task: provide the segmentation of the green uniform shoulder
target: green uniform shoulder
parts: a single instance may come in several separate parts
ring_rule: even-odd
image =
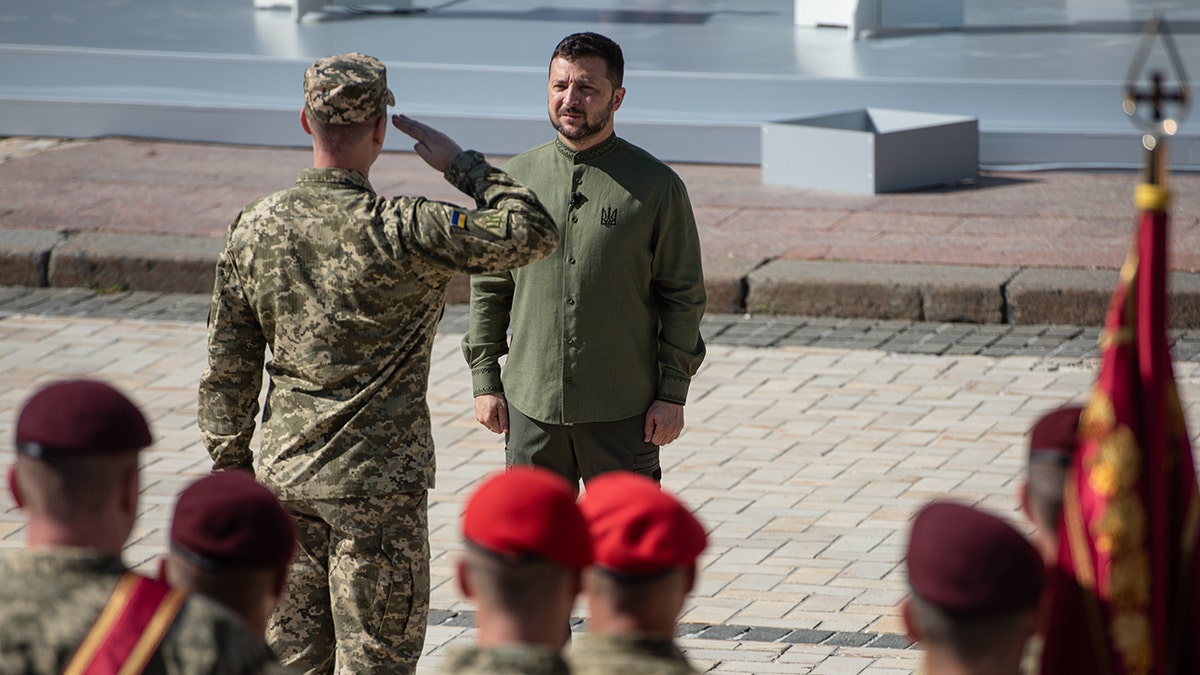
[[[692,667],[676,644],[672,640],[643,636],[601,635],[587,634],[579,637],[572,645],[566,656],[572,675],[601,675],[611,673],[637,672],[647,675],[687,675],[699,672]]]
[[[461,647],[450,652],[443,663],[441,672],[450,675],[566,675],[570,672],[563,658],[557,653],[547,648],[529,645],[513,645],[493,648]]]

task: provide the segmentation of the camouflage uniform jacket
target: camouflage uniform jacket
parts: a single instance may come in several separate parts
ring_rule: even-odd
[[[648,675],[687,675],[700,672],[692,667],[676,644],[672,640],[646,636],[606,635],[584,634],[573,643],[566,658],[574,675],[607,675],[611,673],[636,673]]]
[[[123,572],[129,571],[118,558],[83,549],[63,548],[9,552],[0,562],[0,662],[0,673],[56,674],[62,671],[101,612]],[[188,597],[144,672],[152,674],[199,673],[251,673],[280,672],[278,665],[272,663],[262,637],[255,637],[241,619],[218,604],[198,596]]]
[[[448,654],[441,668],[441,672],[450,675],[565,675],[570,672],[561,655],[545,647],[529,645],[509,645],[509,646],[489,648],[467,647],[457,649]]]
[[[431,488],[434,480],[434,454],[426,394],[432,344],[448,284],[455,272],[493,272],[530,263],[552,252],[558,244],[558,230],[534,194],[471,150],[460,154],[445,172],[446,179],[477,202],[478,211],[416,197],[381,198],[361,173],[344,169],[306,169],[295,186],[247,205],[231,226],[218,262],[208,332],[208,366],[200,383],[198,423],[215,468],[249,467],[266,348],[272,353],[266,367],[270,380],[263,417],[259,478],[285,499],[318,499],[385,495]]]

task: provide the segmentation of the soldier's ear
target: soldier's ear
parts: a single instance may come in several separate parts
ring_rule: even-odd
[[[903,620],[909,637],[915,641],[920,642],[921,638],[913,617],[913,612],[911,604],[911,596],[903,598],[900,608]]]
[[[388,127],[388,117],[386,113],[378,116],[376,120],[373,132],[374,136],[374,140],[378,145],[382,145],[385,140]]]
[[[468,575],[467,565],[464,559],[460,557],[456,561],[455,565],[456,575],[460,591],[465,599],[473,599],[473,590]]]
[[[16,468],[16,465],[11,465],[8,470],[8,481],[10,491],[18,508],[25,508],[25,500],[21,490]]]
[[[1029,521],[1036,525],[1037,521],[1035,520],[1029,500],[1029,485],[1027,481],[1023,481],[1018,488],[1018,501],[1022,511]]]
[[[128,469],[123,477],[123,486],[120,505],[123,513],[132,519],[136,519],[138,502],[140,491],[140,475],[136,460],[132,467]]]
[[[305,110],[301,109],[299,116],[301,126],[305,133],[311,136],[312,132]]]

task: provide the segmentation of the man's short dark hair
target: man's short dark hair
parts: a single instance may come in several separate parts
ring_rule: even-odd
[[[911,596],[910,603],[913,621],[922,641],[928,644],[937,645],[954,653],[958,659],[969,664],[985,662],[993,658],[998,651],[1024,637],[1021,631],[1027,614],[1036,610],[1032,608],[986,615],[952,613],[926,600],[914,591]]]
[[[569,35],[561,40],[553,52],[551,61],[560,57],[572,62],[587,57],[598,57],[606,62],[606,75],[614,89],[620,88],[623,82],[624,62],[623,53],[619,45],[609,38],[594,32],[582,32]]]

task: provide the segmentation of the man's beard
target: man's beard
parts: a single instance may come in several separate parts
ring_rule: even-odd
[[[584,115],[584,119],[583,123],[578,125],[575,129],[568,131],[560,121],[562,113],[560,110],[558,119],[551,118],[552,125],[563,137],[573,141],[580,141],[591,137],[599,133],[605,129],[611,116],[611,107],[605,110],[601,117],[594,123],[586,119],[586,112]],[[573,110],[569,112],[577,112]]]

